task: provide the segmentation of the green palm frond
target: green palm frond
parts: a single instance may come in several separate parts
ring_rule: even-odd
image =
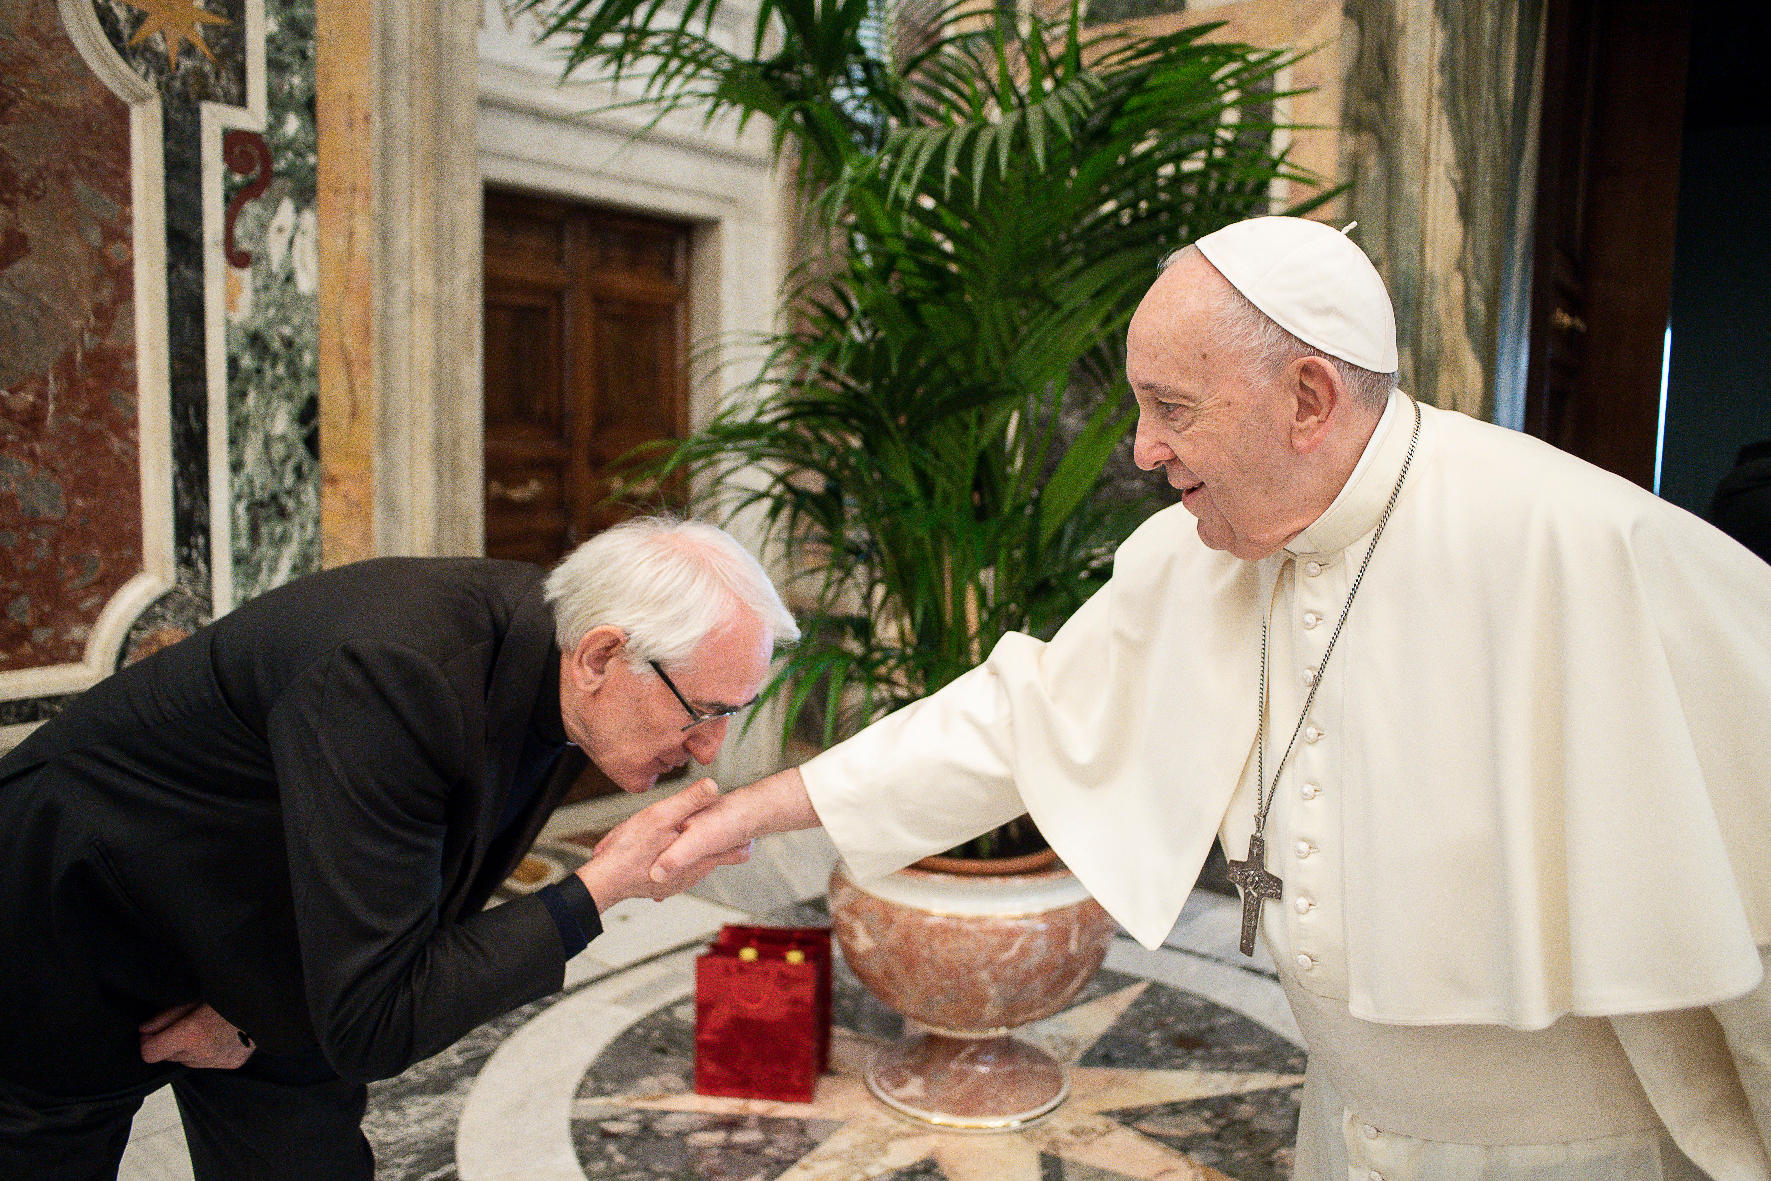
[[[708,0],[529,0],[549,29],[569,43],[564,65],[624,79],[657,108],[772,120],[778,148],[793,143],[812,218],[838,250],[788,288],[781,329],[762,340],[760,373],[691,439],[649,452],[647,475],[684,472],[710,515],[757,514],[786,552],[806,634],[766,693],[781,696],[790,719],[816,714],[827,741],[945,684],[976,663],[1007,630],[1048,635],[1109,576],[1113,550],[1150,506],[1102,494],[1105,473],[1134,417],[1121,375],[1123,330],[1160,257],[1217,227],[1267,209],[1274,185],[1312,183],[1274,144],[1283,73],[1296,55],[1215,40],[1218,24],[1138,37],[1086,30],[1075,2],[1051,18],[1015,14],[988,0],[759,0],[744,21]],[[1333,195],[1311,194],[1294,212]]]

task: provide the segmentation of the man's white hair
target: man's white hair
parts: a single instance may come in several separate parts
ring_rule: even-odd
[[[626,659],[632,667],[643,670],[647,662],[680,663],[738,607],[750,611],[768,628],[777,644],[798,640],[800,630],[759,562],[728,533],[708,523],[654,515],[619,523],[581,544],[550,573],[543,592],[554,613],[556,635],[562,651],[570,653],[589,630],[604,625],[617,627],[627,636]]]
[[[1267,376],[1274,375],[1294,361],[1307,356],[1318,356],[1335,368],[1357,402],[1381,412],[1397,382],[1397,373],[1379,373],[1356,365],[1305,342],[1277,323],[1225,279],[1214,286],[1219,339]],[[1200,253],[1191,245],[1172,252],[1161,260],[1159,270],[1165,270],[1182,255]]]

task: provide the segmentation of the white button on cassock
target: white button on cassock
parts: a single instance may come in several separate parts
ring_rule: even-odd
[[[1307,575],[1313,577],[1321,574],[1324,566],[1319,561],[1311,560],[1305,564],[1304,568]]]
[[[1309,743],[1314,743],[1320,740],[1324,735],[1324,731],[1313,725],[1307,727],[1304,733],[1305,740]]]
[[[1301,970],[1307,971],[1312,970],[1315,965],[1315,960],[1310,955],[1303,953],[1297,954],[1296,961]]]
[[[1307,914],[1314,906],[1313,902],[1309,897],[1300,896],[1294,899],[1295,909],[1301,914]]]
[[[1307,629],[1314,629],[1321,621],[1321,616],[1315,612],[1311,611],[1305,613],[1302,618],[1303,626]]]
[[[1296,856],[1300,859],[1308,858],[1315,849],[1307,840],[1300,840],[1296,842],[1295,849]]]
[[[1300,794],[1305,801],[1314,800],[1320,793],[1320,789],[1317,784],[1309,783],[1305,783],[1300,790]]]

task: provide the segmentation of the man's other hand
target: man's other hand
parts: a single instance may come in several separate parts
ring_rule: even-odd
[[[164,1011],[139,1026],[141,1058],[148,1063],[170,1061],[196,1068],[229,1070],[241,1067],[254,1052],[255,1047],[243,1033],[205,1003],[193,1003]]]
[[[597,845],[590,861],[576,870],[601,912],[625,898],[642,896],[661,899],[693,886],[717,866],[741,863],[749,858],[749,846],[721,849],[718,854],[676,867],[669,873],[654,873],[654,866],[660,854],[681,836],[685,823],[719,799],[719,789],[712,779],[704,779],[638,812],[605,836]]]

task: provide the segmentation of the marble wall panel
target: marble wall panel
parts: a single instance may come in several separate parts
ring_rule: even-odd
[[[0,361],[0,747],[103,671],[183,637],[217,611],[319,565],[313,0],[120,0],[88,0],[90,7],[27,0],[0,30]]]
[[[78,662],[105,604],[142,568],[142,505],[138,462],[128,109],[86,67],[50,0],[30,0],[0,30],[0,456],[0,672]]]
[[[316,11],[316,39],[326,47],[315,62],[316,116],[317,175],[316,214],[321,227],[320,264],[318,364],[320,449],[324,457],[320,501],[321,551],[331,566],[374,556],[376,529],[373,515],[377,357],[375,228],[377,211],[373,163],[377,154],[373,114],[376,12],[369,6],[326,3]]]
[[[227,162],[226,277],[228,448],[234,600],[242,601],[320,566],[319,505],[320,473],[318,406],[318,227],[316,203],[314,0],[266,0],[266,130],[229,132]]]
[[[1529,262],[1543,0],[1345,0],[1345,36],[1352,46],[1343,111],[1343,174],[1350,184],[1348,214],[1362,223],[1358,238],[1389,282],[1396,308],[1404,387],[1430,403],[1489,418],[1508,395],[1513,365],[1525,330],[1523,284]]]

